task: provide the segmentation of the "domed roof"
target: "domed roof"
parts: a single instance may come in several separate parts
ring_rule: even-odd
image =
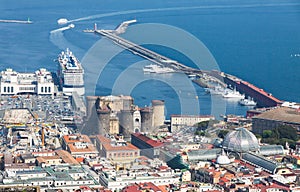
[[[256,136],[245,128],[241,127],[243,128],[237,128],[235,131],[228,133],[224,139],[223,144],[222,143],[223,148],[229,150],[238,152],[257,151],[259,148],[258,140],[257,140]]]
[[[230,162],[230,161],[229,157],[225,154],[224,150],[222,150],[222,154],[217,157],[217,163],[223,165],[231,163]]]

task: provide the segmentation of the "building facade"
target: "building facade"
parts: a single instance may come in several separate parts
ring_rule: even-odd
[[[150,138],[143,134],[139,133],[133,133],[135,134],[131,134],[131,142],[134,146],[138,147],[141,151],[141,155],[145,156],[152,159],[155,158],[159,158],[160,153],[160,149],[163,145],[164,143]]]
[[[300,130],[300,110],[298,109],[286,107],[279,107],[267,111],[263,113],[252,118],[252,131],[256,134],[262,134],[264,130],[273,130],[279,126],[282,125],[289,125],[293,127],[299,132]]]
[[[54,84],[51,73],[45,69],[41,68],[33,73],[19,73],[10,69],[5,69],[7,70],[1,72],[0,89],[1,96],[2,95],[6,95],[27,94],[50,95],[54,95]]]
[[[171,115],[171,131],[174,132],[178,131],[182,128],[188,126],[193,126],[198,123],[200,122],[212,120],[215,118],[212,116],[207,116],[189,115]]]
[[[134,100],[131,96],[127,96],[121,95],[117,96],[109,95],[110,96],[87,97],[87,114],[89,121],[96,121],[98,128],[98,133],[105,134],[115,134],[122,133],[126,137],[130,137],[130,133],[143,132],[155,132],[160,126],[164,125],[165,118],[164,113],[164,102],[159,100],[152,101],[152,106],[140,108],[134,104]],[[119,124],[119,126],[116,125]]]
[[[114,138],[110,139],[101,135],[97,135],[96,140],[96,146],[100,153],[100,156],[112,160],[113,162],[117,162],[128,163],[133,161],[140,156],[140,151],[137,147],[130,143],[126,142],[123,140],[119,138],[118,139]]]

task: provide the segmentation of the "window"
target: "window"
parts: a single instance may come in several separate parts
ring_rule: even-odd
[[[45,93],[47,93],[47,87],[45,87]]]
[[[14,92],[14,88],[12,86],[11,88],[11,92]]]
[[[41,92],[44,92],[44,87],[41,87]]]
[[[4,92],[6,92],[6,87],[4,87]]]
[[[50,94],[51,90],[51,87],[48,87],[48,91]]]
[[[9,94],[10,90],[10,87],[7,87],[7,91]]]

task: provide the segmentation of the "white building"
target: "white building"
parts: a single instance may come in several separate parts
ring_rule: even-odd
[[[178,131],[182,128],[188,126],[193,126],[198,123],[204,121],[208,121],[214,119],[214,117],[212,116],[187,115],[171,115],[171,131],[174,132]]]
[[[139,183],[151,182],[156,185],[164,185],[175,184],[180,182],[180,176],[175,174],[173,170],[161,171],[151,171],[139,170],[138,173],[133,171],[129,171],[128,173],[123,173],[115,174],[115,172],[112,172],[112,174],[108,172],[102,173],[100,176],[100,184],[109,189],[113,191],[117,191],[122,189],[130,184]]]
[[[13,95],[25,93],[25,94],[32,93],[30,94],[47,95],[53,95],[54,93],[54,84],[51,73],[45,69],[42,68],[38,70],[33,73],[19,73],[9,68],[5,70],[7,71],[3,71],[1,72],[0,81],[0,94],[3,95]]]

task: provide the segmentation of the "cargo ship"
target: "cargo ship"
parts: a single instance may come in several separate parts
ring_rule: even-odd
[[[68,48],[67,47],[66,51],[62,51],[58,56],[58,64],[59,62],[58,76],[60,81],[60,85],[64,94],[70,96],[73,92],[77,92],[80,96],[84,95],[85,91],[84,86],[84,70],[80,62]]]

